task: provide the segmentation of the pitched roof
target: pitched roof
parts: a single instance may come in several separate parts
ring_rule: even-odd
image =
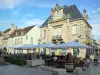
[[[15,31],[11,33],[10,36],[12,37],[16,36],[16,33],[18,37],[19,36],[24,35],[32,29],[35,25],[32,26],[26,27],[23,29],[19,29],[13,30]],[[23,34],[22,35],[22,33],[23,33]]]
[[[63,12],[66,16],[70,15],[70,16],[72,20],[75,19],[83,18],[83,16],[80,12],[76,6],[77,5],[66,6],[65,4],[63,7]],[[41,25],[41,28],[47,26],[48,24],[48,20],[52,18],[51,17],[50,15],[47,20]],[[67,17],[65,18],[67,19]]]
[[[8,28],[10,29],[6,29],[3,33],[6,33],[10,31],[12,29]]]
[[[17,33],[17,36],[21,35],[21,29],[15,29],[17,30],[13,30],[15,31],[11,33],[10,36],[12,37],[16,36]]]
[[[72,5],[70,6],[64,6],[64,8],[63,12],[66,16],[67,15],[69,14],[72,20],[73,19],[83,18],[83,16],[80,12],[76,6],[77,5]]]
[[[30,30],[34,27],[36,26],[34,25],[32,26],[26,27],[23,29],[21,30],[25,33],[23,33],[24,35]]]
[[[51,18],[51,16],[49,16],[45,22],[39,27],[43,27],[48,25],[49,18],[50,20]]]

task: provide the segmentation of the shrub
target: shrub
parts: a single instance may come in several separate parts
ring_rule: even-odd
[[[13,56],[5,56],[4,58],[5,62],[10,62],[8,63],[15,64],[21,66],[26,65],[26,60],[25,59]]]

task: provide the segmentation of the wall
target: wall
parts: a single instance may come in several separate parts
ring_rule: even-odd
[[[38,44],[38,40],[40,37],[40,29],[36,26],[32,28],[28,33],[23,36],[16,36],[12,38],[9,38],[8,42],[9,40],[9,45],[19,45],[27,44],[31,44],[31,37],[33,37],[33,44],[36,45]],[[8,53],[9,52],[13,53],[14,51],[13,50],[15,49],[10,49],[12,48],[8,49]],[[27,50],[23,50],[23,53],[27,53]],[[26,35],[28,35],[28,40],[26,40]],[[23,40],[22,41],[24,42],[20,43],[21,41],[21,37]],[[15,44],[15,40],[17,39],[17,43]],[[19,42],[18,44],[18,39],[20,39]],[[16,52],[19,52],[17,49]]]
[[[62,25],[62,37],[65,43],[66,42],[70,42],[77,39],[78,41],[79,39],[79,42],[83,43],[85,41],[90,39],[91,38],[87,38],[92,36],[87,34],[90,34],[89,33],[90,32],[86,30],[90,30],[88,29],[90,28],[84,20],[80,20],[72,21],[69,19],[66,20],[60,21],[48,24],[48,27],[41,28],[41,40],[43,37],[42,38],[43,34],[43,31],[46,30],[47,30],[47,34],[46,37],[47,35],[46,39],[44,39],[43,38],[42,43],[45,41],[46,42],[52,42],[52,40],[54,29],[53,27],[56,26]],[[75,35],[72,34],[72,26],[75,25],[75,24],[79,25],[77,27],[77,34]],[[82,50],[81,49],[79,56],[83,56],[84,57],[86,53],[86,49]],[[73,53],[73,50],[70,50],[71,53]],[[92,31],[91,29],[90,33],[91,34],[91,30]],[[81,36],[81,37],[78,36],[82,35]],[[89,36],[87,37],[86,35],[87,35]]]
[[[39,38],[40,40],[40,31],[39,27],[36,26],[34,27],[26,34],[25,33],[24,40],[24,44],[31,44],[31,37],[33,37],[33,44],[37,45],[38,43]],[[28,35],[28,40],[26,40],[26,35]]]

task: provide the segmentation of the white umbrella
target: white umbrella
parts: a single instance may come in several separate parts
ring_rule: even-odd
[[[53,48],[92,48],[88,46],[80,43],[78,42],[72,41],[74,42],[70,42],[57,45],[52,47]]]
[[[50,48],[56,45],[56,44],[51,43],[48,43],[44,44],[36,45],[35,48]]]
[[[31,44],[24,44],[24,45],[17,47],[22,49],[31,48],[35,48],[33,47],[37,45]]]
[[[7,48],[14,48],[16,46],[14,45],[8,45]]]
[[[51,47],[56,45],[57,44],[49,43],[44,43],[46,44],[41,44],[34,47],[35,48],[49,48],[49,52],[50,54],[50,49]]]
[[[16,45],[12,47],[18,49],[20,47],[24,45]]]

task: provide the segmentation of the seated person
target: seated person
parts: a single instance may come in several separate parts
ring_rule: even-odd
[[[55,55],[53,58],[53,66],[57,65],[56,64],[57,58]]]
[[[73,63],[73,58],[71,53],[68,53],[66,57],[66,63]]]

